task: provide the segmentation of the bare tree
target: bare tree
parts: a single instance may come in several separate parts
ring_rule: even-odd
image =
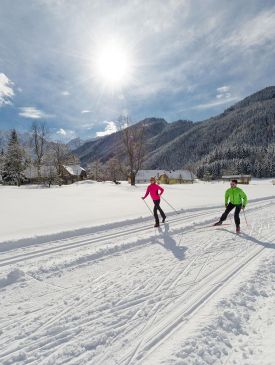
[[[142,124],[137,125],[129,126],[129,120],[127,116],[124,125],[121,124],[120,128],[122,137],[122,140],[127,160],[127,165],[131,183],[131,185],[135,185],[135,179],[136,175],[142,166],[144,161],[145,153],[145,126]]]
[[[58,176],[62,178],[62,166],[68,164],[78,164],[79,160],[76,156],[71,153],[67,146],[60,142],[52,142],[50,146],[47,155],[47,160],[49,165],[54,165]]]
[[[41,180],[41,166],[43,162],[43,158],[46,152],[47,143],[46,138],[48,134],[48,132],[47,127],[45,122],[34,122],[32,125],[32,134],[31,145],[33,148],[34,153],[35,157],[34,165],[37,167],[37,171],[38,179]]]
[[[101,160],[97,160],[93,162],[89,164],[88,163],[87,172],[89,177],[93,180],[98,181],[105,180],[104,174],[105,176],[103,164],[99,161]]]
[[[121,170],[121,164],[119,160],[117,158],[113,157],[107,163],[105,168],[106,170],[106,175],[108,178],[109,179],[115,183],[117,183],[117,181],[121,176],[122,175]]]

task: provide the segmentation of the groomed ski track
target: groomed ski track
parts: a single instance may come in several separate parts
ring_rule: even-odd
[[[250,202],[246,215],[250,225],[246,226],[242,215],[242,234],[235,235],[232,217],[227,220],[233,224],[215,228],[210,226],[220,215],[222,208],[218,207],[185,210],[168,215],[167,223],[154,230],[152,218],[124,222],[51,236],[40,237],[11,242],[3,242],[0,246],[0,267],[5,276],[0,283],[4,312],[0,314],[0,363],[4,365],[14,364],[51,365],[65,364],[124,365],[151,364],[150,359],[178,331],[190,325],[195,317],[214,297],[218,295],[255,260],[261,260],[261,256],[272,247],[275,240],[275,200],[272,196]]]

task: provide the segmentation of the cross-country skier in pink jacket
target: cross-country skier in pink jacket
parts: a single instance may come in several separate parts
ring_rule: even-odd
[[[162,223],[164,223],[166,218],[166,216],[162,209],[160,207],[160,196],[163,194],[164,190],[163,188],[156,184],[155,178],[151,176],[150,180],[150,184],[147,188],[146,192],[143,198],[142,196],[142,199],[144,199],[150,194],[151,197],[154,203],[154,211],[155,223],[155,227],[159,227],[159,219],[157,211],[159,210],[160,213],[162,218]],[[160,190],[160,194],[159,192]]]

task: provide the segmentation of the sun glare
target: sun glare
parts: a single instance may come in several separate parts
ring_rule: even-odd
[[[100,47],[96,53],[95,60],[95,67],[96,75],[105,86],[110,86],[113,88],[124,86],[129,82],[131,74],[131,64],[129,56],[125,47],[124,47],[117,42],[112,41]]]

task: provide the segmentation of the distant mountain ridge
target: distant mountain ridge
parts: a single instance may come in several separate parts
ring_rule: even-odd
[[[244,146],[248,146],[259,149],[266,148],[275,143],[275,87],[269,87],[248,97],[234,105],[223,113],[213,118],[194,124],[193,127],[164,146],[156,150],[147,160],[146,165],[156,169],[160,164],[166,168],[179,168],[188,165],[194,165],[199,166],[208,163],[207,156],[217,150],[223,151],[224,156],[226,156],[225,151],[229,151]],[[232,162],[231,170],[236,171],[235,163]],[[225,166],[224,171],[231,168],[229,166]],[[241,155],[235,157],[241,159]],[[251,164],[256,161],[250,161]]]
[[[129,127],[130,128],[136,128],[141,124],[143,124],[145,128],[145,136],[147,152],[149,153],[154,151],[162,145],[167,143],[178,135],[183,133],[193,126],[193,122],[181,120],[173,123],[169,123],[161,118],[153,118],[147,118]],[[124,154],[124,150],[121,137],[121,131],[85,143],[73,152],[80,158],[83,165],[96,160],[100,160],[104,163],[108,161],[110,158],[115,157],[123,158]]]
[[[189,120],[180,120],[170,123],[162,118],[147,118],[127,128],[136,128],[142,124],[145,128],[146,156],[143,168],[148,169],[183,169],[190,168],[200,177],[207,175],[216,178],[225,173],[247,173],[256,176],[275,176],[275,86],[270,86],[247,97],[233,105],[222,113],[206,120],[195,123]],[[116,156],[121,162],[126,158],[122,140],[122,132],[119,131],[110,135],[86,141],[79,138],[70,141],[67,145],[80,159],[82,165],[85,166],[89,163],[98,160],[104,163]],[[6,147],[9,139],[10,131],[0,131],[0,150]],[[18,133],[19,140],[24,146],[28,147],[30,139],[30,133]]]
[[[271,159],[272,153],[272,147],[275,142],[275,86],[270,86],[253,94],[238,102],[218,115],[203,121],[194,123],[186,120],[180,120],[169,124],[163,118],[147,118],[128,128],[133,128],[141,123],[145,125],[145,132],[147,153],[145,161],[144,168],[151,169],[179,169],[192,166],[201,176],[206,173],[218,178],[225,171],[252,173],[257,176],[265,176],[275,174],[262,155],[267,154]],[[84,165],[95,160],[100,160],[104,163],[114,156],[123,157],[123,148],[121,142],[121,131],[99,139],[85,143],[73,152],[79,156],[81,161]],[[238,152],[241,148],[245,148],[245,153]],[[263,164],[263,168],[256,167]],[[217,166],[214,169],[213,164]]]

